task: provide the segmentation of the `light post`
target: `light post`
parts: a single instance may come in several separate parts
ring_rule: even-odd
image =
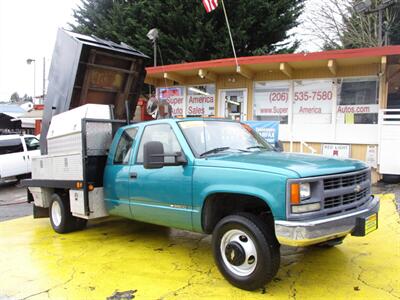
[[[147,37],[152,41],[153,41],[154,61],[154,67],[158,66],[157,65],[157,46],[156,42],[159,35],[158,29],[157,28],[153,28],[147,33]]]
[[[30,58],[26,60],[27,64],[30,65],[33,61],[34,69],[34,85],[33,98],[35,98],[36,92],[36,60],[34,59],[30,59]]]
[[[42,103],[40,104],[44,104],[45,94],[45,85],[46,71],[45,67],[46,67],[45,57],[43,57],[43,81],[42,94],[43,92],[42,97]]]
[[[383,36],[383,12],[385,9],[390,7],[398,3],[400,3],[400,0],[382,0],[382,3],[374,8],[372,8],[372,1],[370,0],[362,0],[357,2],[354,6],[354,8],[356,12],[361,14],[361,13],[365,14],[378,13],[378,46],[382,46],[383,39],[382,34]],[[383,44],[387,45],[387,39],[385,39],[385,43]]]

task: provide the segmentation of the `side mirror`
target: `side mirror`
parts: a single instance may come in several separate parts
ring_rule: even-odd
[[[163,144],[160,142],[155,141],[151,141],[144,144],[143,153],[143,165],[145,169],[155,169],[162,168],[164,165],[164,151]]]
[[[164,153],[163,143],[156,141],[152,141],[144,144],[143,153],[143,165],[145,169],[156,169],[161,168],[165,166],[176,166],[183,165],[187,164],[187,160],[183,152],[168,153]],[[171,157],[174,159],[167,162],[165,162],[165,157]]]

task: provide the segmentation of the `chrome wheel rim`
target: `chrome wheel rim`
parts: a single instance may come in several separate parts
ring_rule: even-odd
[[[55,226],[59,226],[61,223],[61,218],[62,220],[61,213],[61,208],[58,202],[56,201],[55,200],[52,204],[51,211],[52,220]]]
[[[257,265],[257,252],[255,244],[253,240],[249,236],[249,235],[242,231],[237,229],[233,229],[226,232],[221,239],[220,248],[222,258],[225,265],[229,271],[238,276],[247,276],[251,274],[255,269]],[[239,251],[242,256],[244,255],[243,259],[238,262],[232,263],[233,260]]]

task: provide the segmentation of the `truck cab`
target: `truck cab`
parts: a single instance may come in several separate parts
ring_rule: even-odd
[[[272,279],[279,264],[279,245],[306,246],[322,243],[329,246],[337,245],[349,234],[363,236],[377,228],[378,199],[371,195],[370,169],[363,162],[347,159],[337,159],[320,156],[277,152],[247,125],[230,120],[193,118],[160,120],[130,125],[119,129],[111,146],[104,173],[104,201],[109,214],[121,216],[141,221],[204,233],[212,233],[214,256],[221,273],[233,284],[244,289],[253,289]]]

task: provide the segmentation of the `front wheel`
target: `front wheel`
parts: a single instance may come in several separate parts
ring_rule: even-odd
[[[262,287],[267,283],[271,281],[276,274],[280,263],[280,256],[279,245],[274,237],[269,230],[265,230],[267,225],[254,215],[248,214],[243,214],[239,215],[231,215],[224,218],[218,223],[213,233],[212,243],[214,258],[217,266],[224,277],[233,285],[242,289],[249,290],[254,290]]]

